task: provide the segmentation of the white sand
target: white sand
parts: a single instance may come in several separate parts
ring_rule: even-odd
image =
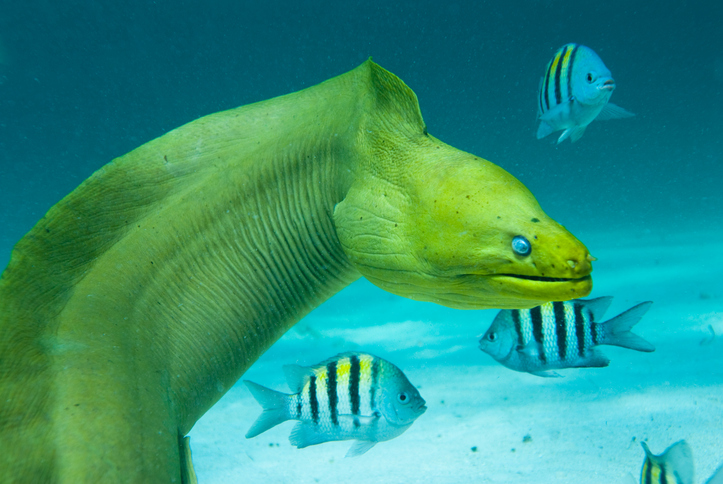
[[[345,350],[364,350],[388,359],[403,370],[427,400],[428,409],[404,435],[379,444],[362,457],[343,458],[351,442],[332,442],[297,450],[287,440],[294,423],[289,421],[249,441],[243,436],[262,410],[241,381],[199,421],[190,434],[195,467],[201,483],[265,482],[326,483],[488,482],[493,483],[626,483],[638,481],[644,454],[639,442],[645,439],[656,454],[677,440],[685,438],[693,449],[697,482],[703,482],[723,460],[723,237],[720,233],[697,233],[663,237],[651,233],[597,236],[577,233],[596,256],[593,297],[611,295],[615,298],[604,319],[608,319],[637,303],[651,299],[655,304],[633,331],[656,345],[654,354],[611,347],[600,348],[612,361],[608,368],[563,370],[564,378],[548,379],[511,371],[477,349],[477,341],[498,311],[461,311],[393,296],[360,279],[297,324],[248,371],[244,378],[288,393],[281,368],[285,363],[313,364]],[[709,324],[718,337],[710,340]]]

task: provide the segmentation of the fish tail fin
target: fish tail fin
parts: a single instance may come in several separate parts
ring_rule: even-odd
[[[603,344],[612,345],[645,352],[651,352],[655,350],[654,346],[646,340],[630,331],[633,326],[638,323],[641,318],[649,309],[652,304],[651,300],[639,304],[603,323],[597,323],[603,328],[605,336]]]
[[[290,419],[287,409],[289,395],[265,387],[245,379],[244,382],[249,389],[256,400],[263,408],[263,412],[257,419],[246,434],[246,438],[252,438],[285,421]]]

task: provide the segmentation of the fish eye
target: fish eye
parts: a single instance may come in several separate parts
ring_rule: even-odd
[[[402,392],[400,393],[399,393],[397,398],[398,398],[399,403],[407,405],[405,404],[407,404],[412,400],[406,392]]]
[[[512,238],[512,248],[515,254],[522,256],[528,256],[531,252],[532,248],[530,242],[523,236],[519,235]]]
[[[593,82],[593,80],[594,78],[592,73],[588,73],[586,78],[589,83]]]
[[[487,336],[488,341],[492,342],[496,341],[497,337],[496,333],[492,332],[493,333],[489,333]]]

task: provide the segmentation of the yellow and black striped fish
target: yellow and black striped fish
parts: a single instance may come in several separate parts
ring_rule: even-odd
[[[693,484],[694,476],[694,468],[692,454],[690,447],[683,439],[672,445],[661,454],[656,456],[649,449],[645,442],[640,442],[646,454],[641,473],[641,484]]]
[[[558,50],[548,64],[544,75],[541,80],[538,95],[538,112],[540,123],[537,132],[537,138],[541,139],[556,131],[564,130],[557,142],[561,142],[569,137],[572,142],[577,141],[583,134],[587,126],[594,120],[612,119],[629,117],[633,114],[613,104],[608,102],[616,85],[610,72],[596,53],[590,48],[574,43],[564,45]]]
[[[648,310],[652,302],[641,303],[608,321],[599,323],[595,320],[601,317],[610,305],[612,296],[586,300],[580,299],[563,302],[550,302],[527,310],[503,310],[498,313],[490,327],[480,341],[480,349],[508,368],[541,376],[561,376],[550,370],[576,367],[605,367],[610,361],[593,348],[600,345],[613,345],[646,352],[654,351],[654,347],[642,338],[629,331]]]
[[[288,365],[283,367],[288,384],[295,394],[286,394],[272,390],[247,380],[243,381],[263,408],[263,412],[246,434],[246,438],[252,438],[286,420],[299,420],[290,437],[291,443],[299,448],[330,441],[347,440],[357,440],[346,456],[361,455],[380,441],[389,440],[401,434],[426,410],[425,401],[399,368],[383,359],[369,354],[349,352],[344,353],[311,367]]]
[[[646,455],[641,472],[640,484],[694,484],[694,464],[691,449],[685,441],[681,440],[670,446],[661,455],[654,455],[649,449],[645,442],[640,442]],[[723,484],[723,465],[722,464],[704,484]]]

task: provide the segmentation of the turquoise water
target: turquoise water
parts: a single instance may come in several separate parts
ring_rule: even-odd
[[[360,280],[303,320],[249,371],[247,378],[286,391],[280,366],[287,363],[312,364],[344,350],[359,349],[375,352],[400,366],[428,400],[429,410],[404,435],[353,461],[342,459],[349,443],[332,443],[297,451],[288,444],[289,423],[247,442],[243,435],[260,410],[243,385],[236,385],[191,433],[196,467],[202,482],[236,482],[244,475],[279,483],[302,475],[298,482],[378,481],[405,482],[432,476],[439,482],[528,482],[625,482],[628,472],[637,475],[643,454],[638,442],[645,438],[656,453],[682,437],[690,441],[702,481],[723,459],[721,340],[700,344],[710,333],[723,334],[723,189],[723,33],[723,5],[719,2],[607,2],[587,3],[563,1],[433,3],[429,2],[257,2],[28,1],[0,3],[0,265],[7,264],[12,246],[60,199],[109,160],[202,115],[302,89],[352,69],[369,57],[402,78],[417,94],[429,132],[447,143],[500,164],[529,187],[546,211],[587,244],[596,258],[594,296],[614,295],[608,317],[646,299],[656,303],[635,330],[659,348],[651,355],[606,347],[610,368],[568,371],[565,379],[545,380],[507,370],[476,349],[477,339],[493,319],[495,311],[456,311],[394,297]],[[618,82],[611,101],[637,114],[633,119],[593,122],[579,143],[554,145],[554,137],[535,140],[537,85],[550,56],[566,42],[579,42],[596,50]]]

